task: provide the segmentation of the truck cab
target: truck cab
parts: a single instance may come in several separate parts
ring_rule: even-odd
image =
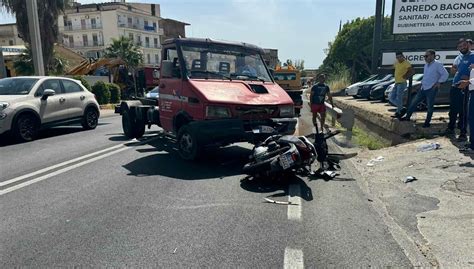
[[[288,94],[292,99],[295,105],[295,111],[296,115],[299,115],[302,107],[303,106],[302,93],[303,92],[302,87],[303,85],[301,75],[301,71],[297,69],[290,65],[291,66],[280,67],[278,66],[275,70],[273,75],[276,83],[280,85]]]
[[[143,136],[142,125],[157,124],[177,138],[179,153],[182,158],[191,160],[196,158],[206,146],[223,146],[237,142],[248,142],[255,143],[275,134],[290,134],[294,133],[297,120],[294,116],[294,103],[285,91],[273,79],[262,57],[263,49],[247,43],[217,41],[209,39],[185,38],[176,38],[163,42],[162,59],[160,70],[159,99],[157,104],[148,103],[143,101],[124,101],[121,115],[124,117],[124,110],[128,110],[128,122],[132,123],[127,136]],[[132,131],[140,127],[140,131]]]

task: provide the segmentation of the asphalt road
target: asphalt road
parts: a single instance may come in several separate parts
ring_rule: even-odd
[[[128,141],[123,137],[119,117],[101,118],[98,128],[92,131],[83,131],[75,127],[59,128],[42,134],[39,140],[23,144],[0,142],[0,269],[22,266],[37,267],[70,266],[158,267],[169,268],[199,267],[226,268],[231,267],[254,268],[351,267],[387,266],[410,267],[411,263],[400,246],[395,241],[357,182],[357,176],[348,169],[334,180],[328,181],[303,178],[283,179],[278,182],[266,182],[250,180],[240,173],[250,151],[248,144],[234,145],[220,150],[208,152],[206,158],[198,162],[185,162],[177,156],[172,139],[158,135],[158,129],[152,129],[142,141]],[[270,195],[278,201],[292,201],[297,205],[282,205],[266,203],[264,198]]]

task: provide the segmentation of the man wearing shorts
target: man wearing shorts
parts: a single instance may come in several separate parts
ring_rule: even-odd
[[[316,127],[317,132],[322,132],[325,125],[326,110],[325,101],[327,96],[332,106],[334,107],[331,93],[329,88],[327,84],[325,84],[326,78],[324,74],[320,74],[318,77],[318,82],[312,86],[310,96],[310,101],[311,109],[313,116],[312,118],[314,126]],[[320,123],[321,129],[318,129],[318,125],[317,121],[318,115],[320,118]]]

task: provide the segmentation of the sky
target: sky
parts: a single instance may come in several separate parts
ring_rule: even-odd
[[[304,59],[306,68],[318,68],[321,64],[325,57],[324,51],[328,46],[328,42],[333,41],[338,32],[340,21],[344,23],[358,17],[368,17],[375,14],[375,0],[135,0],[130,2],[139,2],[160,4],[161,16],[186,22],[192,25],[186,27],[186,36],[191,37],[206,37],[217,39],[246,42],[266,48],[279,49],[279,59],[284,62],[288,59]],[[8,23],[15,22],[15,18],[5,13],[0,13],[0,23]],[[88,3],[111,2],[98,0],[78,0],[84,4]],[[386,12],[391,11],[388,2]]]

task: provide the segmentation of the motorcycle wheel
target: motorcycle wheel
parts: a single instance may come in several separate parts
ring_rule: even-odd
[[[273,159],[273,158],[269,159],[268,159],[261,162],[254,162],[245,164],[245,165],[243,168],[243,172],[248,175],[254,176],[263,173],[261,172],[266,172],[270,171],[271,168],[270,165]]]

